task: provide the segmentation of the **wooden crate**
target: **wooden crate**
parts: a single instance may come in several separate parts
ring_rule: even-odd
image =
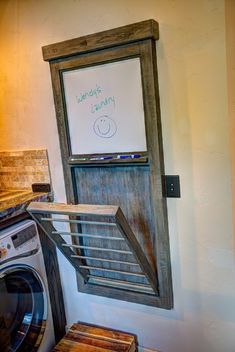
[[[53,352],[117,352],[137,352],[136,336],[134,335],[98,326],[81,323],[74,323],[65,336],[56,346],[53,350]]]

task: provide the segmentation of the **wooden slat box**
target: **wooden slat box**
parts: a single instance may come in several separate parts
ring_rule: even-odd
[[[68,332],[62,340],[55,347],[52,352],[111,352],[137,352],[136,339],[135,335],[130,334],[110,329],[87,324],[81,323],[74,323]]]

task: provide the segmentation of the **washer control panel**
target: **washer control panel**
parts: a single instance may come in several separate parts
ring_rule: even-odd
[[[0,232],[0,263],[8,259],[19,256],[23,255],[25,253],[32,251],[40,247],[40,242],[36,225],[34,221],[30,220],[27,220],[15,225],[11,226],[4,230]]]

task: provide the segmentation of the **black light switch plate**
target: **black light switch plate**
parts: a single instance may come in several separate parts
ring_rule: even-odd
[[[165,175],[164,178],[165,182],[165,186],[164,193],[166,197],[179,198],[181,197],[180,186],[180,180],[179,175]]]

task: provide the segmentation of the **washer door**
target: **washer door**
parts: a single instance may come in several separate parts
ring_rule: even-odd
[[[35,270],[28,266],[24,265],[12,265],[0,270],[0,340],[1,352],[28,352],[37,351],[39,346],[45,329],[47,310],[47,304],[45,290],[41,280]]]

